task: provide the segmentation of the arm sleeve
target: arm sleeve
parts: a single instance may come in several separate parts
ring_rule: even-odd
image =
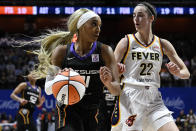
[[[45,91],[47,95],[51,95],[52,93],[52,86],[54,82],[54,77],[55,79],[56,73],[57,75],[60,70],[60,68],[56,66],[53,66],[53,69],[52,69],[48,71],[48,75],[46,76],[45,87]]]

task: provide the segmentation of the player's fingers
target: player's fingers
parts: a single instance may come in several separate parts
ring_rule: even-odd
[[[173,64],[170,65],[170,68],[174,68],[178,66],[177,65],[173,63]]]
[[[175,64],[172,62],[168,62],[170,63],[167,63],[168,68],[169,68],[173,65]]]
[[[69,68],[70,71],[75,71],[71,68]]]
[[[122,64],[121,63],[117,63],[118,68],[121,70],[122,68]]]
[[[105,66],[100,68],[100,73],[103,74],[105,72],[111,72],[109,68]]]
[[[179,66],[175,65],[171,67],[171,70],[174,71],[178,71],[178,67]]]
[[[125,66],[126,65],[122,64],[122,68],[121,72],[124,72],[125,70]]]
[[[28,102],[29,101],[26,100],[22,101],[22,104],[27,104]]]
[[[105,71],[101,74],[104,76],[107,76],[111,73],[107,70],[103,70]]]
[[[168,69],[169,67],[168,63],[165,63],[165,65]]]
[[[69,68],[65,68],[61,70],[60,71],[60,72],[69,71],[71,69]]]
[[[103,69],[104,71],[103,67],[102,68],[101,66],[99,71],[101,76],[103,73]]]

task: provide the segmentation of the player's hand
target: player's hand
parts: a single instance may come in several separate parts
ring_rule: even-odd
[[[28,101],[22,98],[23,99],[20,99],[21,106],[22,105],[24,105],[28,103]]]
[[[125,65],[121,63],[118,63],[117,66],[119,74],[122,75],[125,71]]]
[[[112,79],[112,75],[111,71],[108,67],[104,66],[105,67],[101,67],[100,70],[100,78],[104,85],[107,86],[111,85]]]
[[[168,69],[170,73],[176,76],[180,76],[180,69],[175,63],[171,62],[165,64]]]
[[[65,71],[71,71],[69,70],[74,71],[72,68],[65,68],[59,71],[59,73],[61,73]]]
[[[57,74],[59,74],[66,71],[66,72],[69,71],[75,71],[71,68],[65,68],[61,70],[59,70],[59,73]]]

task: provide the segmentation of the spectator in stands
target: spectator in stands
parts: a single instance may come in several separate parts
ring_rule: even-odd
[[[6,88],[7,86],[5,86],[9,84],[8,83],[6,76],[6,71],[1,71],[0,74],[1,72],[0,79],[0,87],[2,88]],[[10,87],[8,87],[8,88],[9,88]]]
[[[187,118],[185,113],[184,115],[184,110],[181,110],[179,116],[177,117],[179,117],[181,122],[184,122]]]
[[[188,115],[187,113],[187,118],[188,126],[189,130],[193,130],[191,129],[195,128],[196,122],[196,116],[193,111],[193,109],[190,109]]]
[[[185,120],[184,125],[183,131],[190,131],[188,127],[188,122],[186,121]]]
[[[13,123],[14,121],[12,117],[12,115],[8,115],[8,121],[9,123]]]
[[[3,123],[5,122],[3,121],[7,121],[7,116],[5,112],[1,113],[1,118],[0,122]]]
[[[184,124],[185,123],[181,121],[179,116],[178,118],[177,116],[176,121],[177,122],[175,122],[180,131],[183,131]]]

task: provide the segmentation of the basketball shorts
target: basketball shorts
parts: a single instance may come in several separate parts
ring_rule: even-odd
[[[26,130],[33,131],[37,131],[33,118],[32,114],[33,115],[30,111],[30,110],[23,108],[21,108],[18,113],[17,116],[17,131],[28,131]]]
[[[170,112],[164,104],[162,98],[161,93],[159,92],[157,87],[153,87],[145,86],[147,87],[142,86],[124,85],[124,87],[119,98],[117,103],[116,103],[112,118],[112,127],[111,131],[129,131],[133,130],[146,131],[156,131],[162,126],[171,121],[174,121],[172,116],[172,112]]]
[[[97,123],[97,109],[85,109],[80,107],[76,104],[72,106],[64,106],[66,105],[59,106],[57,105],[56,107],[57,109],[55,113],[56,115],[55,125],[56,131],[96,131],[97,129],[98,124]]]

